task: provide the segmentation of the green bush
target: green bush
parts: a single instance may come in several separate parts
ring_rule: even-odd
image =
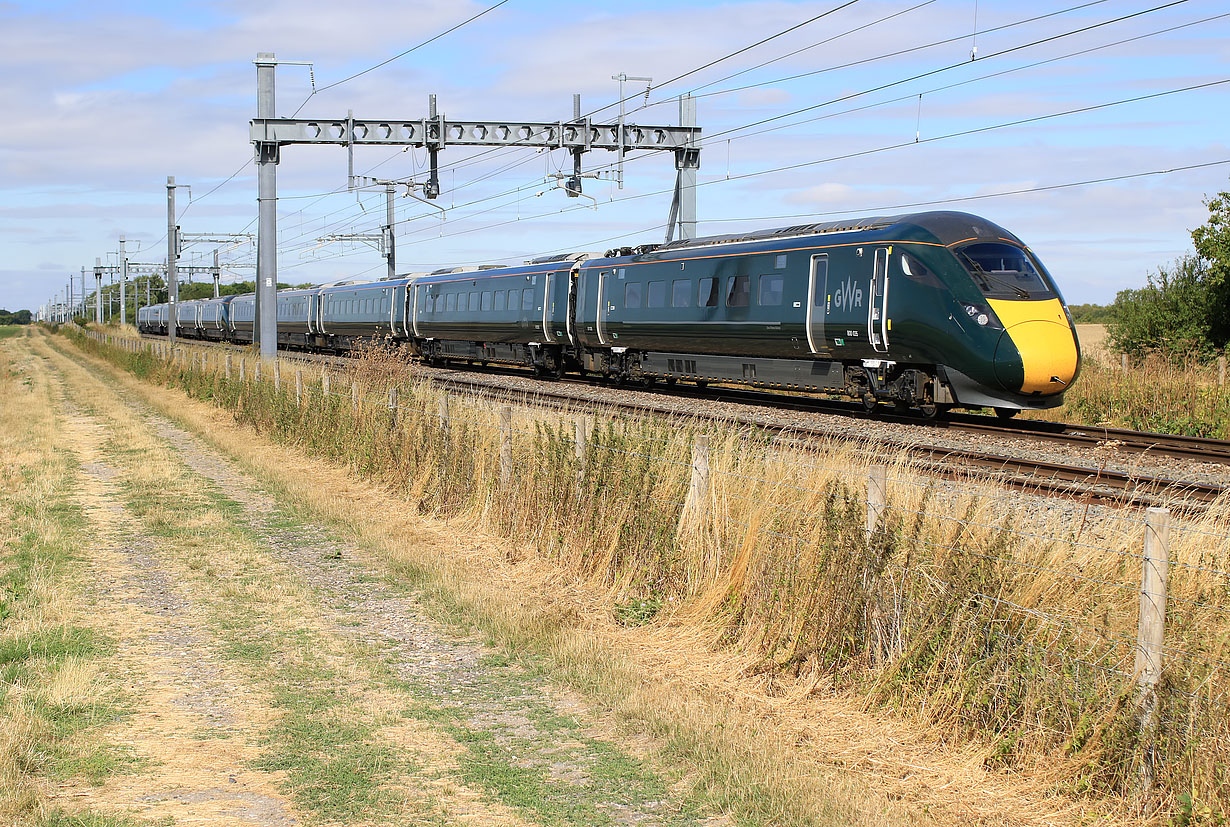
[[[1113,349],[1138,358],[1154,353],[1181,358],[1191,355],[1207,356],[1217,349],[1213,337],[1212,321],[1207,309],[1211,301],[1212,288],[1209,282],[1209,271],[1205,261],[1193,255],[1184,255],[1169,267],[1164,266],[1148,276],[1148,283],[1144,288],[1119,291],[1113,305],[1113,318],[1108,325],[1108,336]]]
[[[1159,267],[1157,274],[1150,274],[1145,288],[1119,292],[1112,307],[1113,317],[1107,325],[1111,348],[1135,357],[1156,353],[1168,359],[1206,358],[1225,349],[1230,337],[1230,193],[1223,192],[1205,202],[1210,212],[1209,220],[1191,233],[1196,253],[1182,256],[1169,266]]]

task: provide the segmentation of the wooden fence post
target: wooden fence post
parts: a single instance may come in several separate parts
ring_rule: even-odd
[[[1121,369],[1126,373],[1129,369],[1129,361],[1128,354],[1124,353],[1121,356]]]
[[[885,508],[887,489],[887,470],[885,466],[876,465],[869,468],[867,491],[867,504],[865,533],[868,540],[870,540]]]
[[[246,383],[246,358],[241,355],[239,363],[239,379],[241,383]]]
[[[274,389],[280,391],[280,359],[276,358],[273,361],[273,377]]]
[[[322,397],[326,399],[330,396],[330,390],[331,378],[327,369],[322,370],[321,385],[321,389]]]
[[[360,396],[359,388],[356,380],[351,380],[351,391],[353,412],[357,415],[359,411],[360,403],[359,394]]]
[[[447,432],[449,425],[449,395],[445,392],[438,401],[438,412],[439,426],[442,431]]]
[[[1225,387],[1225,380],[1227,359],[1225,355],[1218,357],[1218,383],[1219,387]]]
[[[396,387],[390,387],[388,394],[388,404],[390,416],[390,428],[395,429],[397,425],[398,415],[398,391]]]
[[[506,488],[510,485],[512,473],[512,406],[503,406],[500,411],[500,423],[501,437],[499,461],[500,465],[500,482],[502,487]]]
[[[254,379],[255,383],[260,383],[262,381],[263,361],[261,358],[257,358],[255,362]]]
[[[1156,689],[1163,667],[1163,647],[1168,581],[1170,512],[1163,508],[1148,508],[1146,514],[1146,521],[1139,612],[1138,639],[1135,667],[1139,688],[1140,734],[1141,751],[1140,780],[1142,794],[1148,795],[1153,785],[1157,728],[1157,704]]]
[[[300,369],[296,369],[295,374],[295,397],[297,406],[302,406],[303,386],[303,381],[302,372]]]

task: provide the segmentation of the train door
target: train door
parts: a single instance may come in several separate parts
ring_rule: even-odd
[[[868,334],[873,350],[880,353],[888,352],[888,335],[887,302],[889,285],[888,272],[888,262],[892,247],[876,249],[868,312]]]
[[[818,290],[823,283],[823,292],[814,294],[811,312],[823,317],[822,328],[813,326],[812,336],[816,338],[815,344],[823,350],[831,349],[841,356],[859,357],[867,352],[870,280],[870,273],[865,270],[860,274],[862,249],[856,251],[856,258],[853,266],[829,268],[827,260],[824,264],[813,263],[813,275],[818,268],[823,273],[821,277],[813,276],[813,289]],[[823,329],[823,341],[818,340]]]
[[[609,344],[606,334],[606,322],[610,305],[607,298],[607,282],[608,276],[612,271],[603,270],[599,272],[595,321],[597,334],[600,344],[605,345]]]
[[[814,354],[827,349],[825,329],[826,308],[828,303],[827,283],[828,269],[828,254],[818,254],[811,257],[810,277],[806,315],[806,333],[810,352]]]
[[[575,326],[577,295],[577,289],[579,273],[579,265],[573,267],[569,274],[568,292],[567,299],[566,332],[569,343],[574,346],[578,344],[576,335]]]
[[[554,335],[550,323],[550,316],[553,305],[553,289],[559,274],[555,273],[548,273],[545,277],[544,293],[542,311],[542,323],[543,341],[545,345],[554,342]]]

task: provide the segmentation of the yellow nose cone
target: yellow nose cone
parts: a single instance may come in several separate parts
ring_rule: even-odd
[[[1075,377],[1079,361],[1077,345],[1061,303],[1057,298],[1044,301],[1011,301],[993,300],[989,303],[1006,328],[996,355],[996,373],[1001,374],[1000,365],[1008,362],[1004,338],[1008,339],[1018,352],[1023,366],[1023,376],[1019,392],[1051,394],[1064,391]]]

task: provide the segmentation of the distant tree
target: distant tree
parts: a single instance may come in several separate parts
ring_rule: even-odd
[[[1076,324],[1107,324],[1114,316],[1114,305],[1085,304],[1069,305],[1068,307]]]
[[[185,301],[213,297],[213,282],[184,282],[179,285],[179,301]],[[219,294],[223,296],[251,293],[255,291],[255,284],[252,280],[228,284],[221,284],[219,288]],[[277,289],[290,289],[313,286],[309,284],[294,285],[278,282]]]
[[[22,310],[11,312],[0,308],[0,325],[23,325],[30,324],[33,316],[29,310]]]

